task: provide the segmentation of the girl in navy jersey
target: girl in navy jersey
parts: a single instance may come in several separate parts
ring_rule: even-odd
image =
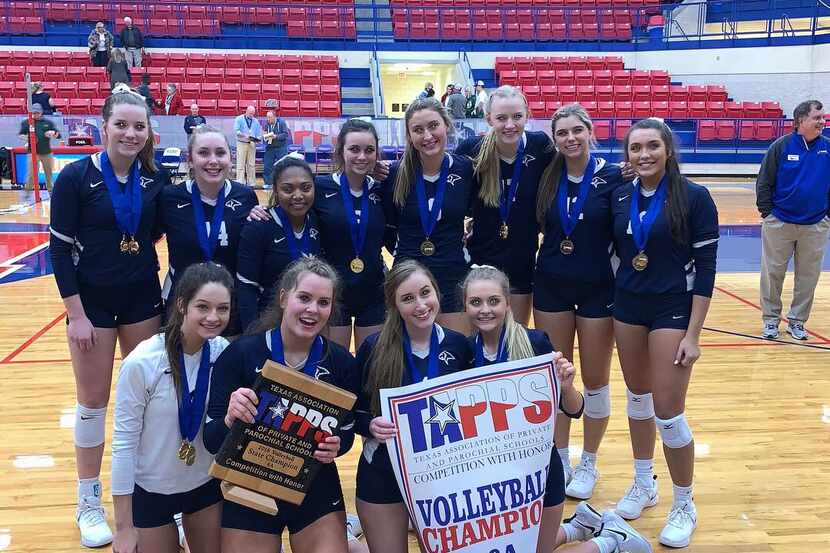
[[[572,358],[575,336],[579,337],[580,371],[585,393],[584,442],[581,463],[572,472],[569,455],[570,418],[559,415],[556,426],[556,441],[564,471],[567,495],[582,499],[590,498],[599,475],[596,468],[597,452],[606,429],[610,413],[610,392],[608,387],[613,340],[613,325],[611,316],[614,300],[612,257],[613,242],[611,205],[613,190],[622,184],[621,168],[591,153],[594,143],[592,122],[583,107],[576,104],[561,107],[554,115],[551,126],[557,153],[546,169],[539,186],[536,219],[545,233],[537,261],[534,296],[534,320],[537,327],[548,333],[567,358]]]
[[[524,131],[529,116],[527,100],[517,88],[505,85],[491,93],[487,102],[486,119],[491,128],[485,136],[466,140],[456,148],[455,153],[472,157],[480,187],[472,209],[473,222],[472,233],[466,240],[472,263],[493,265],[508,273],[512,287],[510,303],[514,318],[522,324],[528,324],[532,305],[533,275],[538,243],[538,230],[534,216],[539,178],[553,155],[552,143],[544,132]]]
[[[54,188],[50,225],[51,235],[50,248],[56,281],[67,312],[67,334],[76,382],[77,404],[75,426],[76,463],[79,478],[77,519],[83,546],[102,546],[113,541],[101,504],[101,484],[99,478],[105,433],[105,418],[110,389],[116,339],[124,358],[138,344],[156,333],[160,326],[161,296],[157,274],[158,262],[153,242],[153,230],[160,190],[170,181],[168,175],[156,168],[148,107],[143,98],[125,87],[109,97],[104,103],[102,133],[105,151],[71,163],[61,171]]]
[[[214,127],[203,125],[194,130],[188,141],[188,157],[191,168],[191,178],[183,185],[167,185],[162,192],[159,213],[159,232],[166,232],[169,263],[168,281],[164,285],[174,291],[178,275],[189,265],[203,261],[214,261],[226,267],[232,274],[236,275],[237,251],[243,224],[257,201],[256,195],[250,188],[227,179],[231,165],[230,148],[224,134]],[[238,325],[231,322],[229,331],[238,335]],[[175,305],[175,298],[167,296],[168,306]]]
[[[270,303],[276,291],[275,287],[287,265],[305,255],[317,255],[320,251],[320,239],[316,215],[311,210],[315,197],[314,177],[309,166],[302,157],[289,154],[276,162],[272,176],[272,190],[268,205],[269,219],[249,221],[243,226],[238,248],[237,269],[239,313],[243,331],[248,328]]]
[[[462,285],[465,309],[475,333],[468,339],[475,354],[474,366],[478,367],[503,362],[527,358],[552,352],[554,348],[544,331],[525,328],[514,320],[510,304],[510,283],[506,274],[493,266],[477,266],[470,271]],[[648,543],[617,515],[610,511],[602,515],[584,502],[577,507],[575,514],[560,527],[565,499],[565,484],[559,456],[553,444],[544,498],[544,507],[536,550],[540,553],[548,553],[564,543],[580,540],[591,540],[570,550],[580,553],[609,553],[618,549],[631,552],[650,551]],[[570,418],[578,418],[582,414],[584,403],[582,396],[573,386],[575,367],[559,352],[555,352],[554,357],[561,388],[559,409]]]
[[[639,517],[643,508],[655,505],[658,499],[653,473],[653,458],[655,443],[655,422],[663,442],[663,448],[674,486],[674,501],[659,539],[665,546],[686,547],[696,526],[697,516],[692,493],[694,446],[691,430],[685,416],[685,399],[693,365],[700,355],[699,337],[709,306],[715,279],[717,244],[719,235],[717,210],[707,189],[688,180],[680,174],[673,133],[660,119],[647,119],[633,125],[624,141],[624,153],[640,177],[631,185],[618,188],[613,201],[615,245],[621,262],[616,277],[614,316],[615,337],[629,398],[629,425],[635,462],[635,481],[618,504],[616,511],[629,520]]]
[[[216,263],[198,263],[190,266],[179,275],[176,293],[176,305],[171,311],[165,331],[142,342],[123,360],[116,389],[115,426],[113,437],[112,489],[117,531],[113,546],[114,553],[134,553],[138,551],[177,551],[180,541],[173,515],[183,511],[185,532],[192,551],[219,552],[219,527],[222,498],[217,480],[210,477],[208,470],[213,458],[205,449],[201,435],[213,363],[229,342],[220,336],[230,319],[233,279],[226,269]]]
[[[305,373],[309,376],[356,393],[359,380],[354,360],[350,352],[320,335],[328,322],[339,287],[339,278],[332,266],[310,255],[292,263],[284,272],[271,305],[260,318],[254,333],[234,341],[217,360],[210,396],[204,433],[205,447],[215,454],[219,449],[235,420],[253,423],[257,410],[258,398],[251,388],[266,361],[270,359]],[[282,531],[288,527],[292,551],[299,553],[333,552],[347,553],[344,501],[334,458],[349,450],[354,439],[350,429],[323,441],[313,455],[324,464],[300,506],[278,501],[278,515],[271,516],[232,502],[225,502],[222,514],[222,551],[230,553],[243,552],[277,552],[280,548]]]
[[[414,260],[396,262],[384,282],[384,293],[388,314],[381,331],[367,338],[358,350],[357,363],[363,373],[363,385],[355,407],[355,431],[365,437],[357,473],[356,503],[362,526],[370,551],[382,551],[386,553],[407,553],[409,515],[398,488],[385,442],[396,434],[394,425],[380,416],[380,389],[400,386],[469,368],[472,360],[472,353],[465,336],[435,323],[441,301],[437,283],[430,271]]]
[[[356,349],[367,336],[378,331],[385,317],[385,312],[382,288],[385,268],[381,253],[386,223],[382,205],[380,186],[369,175],[374,171],[378,153],[378,136],[373,124],[358,119],[350,119],[341,126],[334,155],[335,170],[334,174],[316,177],[314,210],[318,216],[323,254],[339,273],[347,291],[331,321],[328,335],[330,339],[348,348],[354,331]]]
[[[409,105],[405,115],[407,144],[401,161],[393,165],[385,182],[383,199],[387,220],[387,249],[395,251],[395,262],[411,258],[422,263],[434,274],[442,294],[439,324],[467,334],[467,320],[461,312],[460,283],[467,271],[469,258],[463,244],[464,220],[470,211],[476,192],[471,161],[466,157],[446,153],[447,134],[453,126],[445,109],[435,98],[418,98]]]

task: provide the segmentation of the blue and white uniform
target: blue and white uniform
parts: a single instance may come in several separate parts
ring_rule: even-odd
[[[224,421],[231,395],[236,389],[252,387],[266,361],[272,358],[272,338],[278,336],[272,330],[263,333],[241,337],[230,345],[216,362],[204,430],[204,442],[208,452],[217,453],[229,431]],[[291,533],[299,532],[320,518],[330,513],[344,510],[342,489],[335,463],[322,464],[304,500],[299,506],[278,500],[278,514],[273,516],[230,502],[223,504],[222,527],[279,535],[287,527]],[[317,337],[323,341],[322,354],[313,372],[316,379],[355,393],[360,377],[353,357],[347,350],[323,337]],[[340,454],[346,453],[351,447],[354,437],[349,420],[346,425],[338,434],[341,439]],[[302,364],[294,369],[305,370],[305,360]]]
[[[379,504],[402,503],[403,499],[397,485],[386,445],[373,438],[369,429],[371,421],[374,417],[371,410],[371,399],[364,389],[371,357],[380,333],[375,333],[364,340],[357,353],[357,364],[362,374],[362,383],[355,408],[355,432],[364,436],[363,450],[358,464],[356,497],[364,501]],[[438,362],[438,376],[452,373],[470,368],[473,360],[473,353],[465,336],[452,330],[443,328],[436,324],[439,345]],[[416,370],[422,375],[427,375],[430,351],[413,350],[412,355]],[[413,383],[410,371],[405,370],[400,385],[404,386]]]
[[[567,237],[574,245],[572,253],[564,254],[561,249],[561,243],[566,237],[563,227],[556,196],[545,214],[544,237],[536,263],[536,286],[534,292],[534,306],[538,311],[551,312],[574,311],[579,317],[598,318],[611,316],[614,302],[614,270],[616,262],[613,252],[612,206],[614,190],[623,184],[620,166],[608,163],[603,158],[592,156],[595,164],[594,173],[582,211],[571,234]],[[583,177],[574,177],[569,175],[566,183],[560,181],[560,186],[567,186],[567,200],[568,212],[572,213]]]
[[[330,322],[331,326],[350,326],[354,317],[356,326],[367,327],[382,324],[385,318],[385,309],[383,293],[385,270],[381,252],[383,245],[386,221],[382,203],[381,186],[367,176],[368,201],[366,214],[362,213],[362,195],[350,191],[356,221],[358,226],[364,217],[368,218],[365,242],[359,256],[364,265],[362,271],[357,273],[350,269],[350,264],[355,257],[355,252],[350,225],[342,195],[339,172],[331,175],[320,176],[315,179],[315,200],[313,209],[317,215],[321,239],[322,256],[335,268],[342,279],[344,293]]]
[[[477,192],[471,213],[474,220],[473,232],[467,243],[472,263],[480,265],[491,265],[503,270],[509,277],[512,293],[529,295],[533,290],[534,267],[538,246],[538,227],[535,216],[538,187],[541,176],[553,156],[552,142],[543,131],[524,132],[522,139],[524,152],[521,160],[500,158],[500,178],[502,198],[506,198],[513,178],[515,162],[522,163],[521,177],[507,218],[508,234],[506,240],[499,237],[502,218],[499,207],[485,206]],[[482,137],[464,140],[455,150],[455,154],[475,158],[479,153]]]
[[[395,261],[414,259],[425,265],[432,272],[438,283],[441,294],[441,312],[454,313],[462,310],[459,286],[467,272],[470,260],[463,243],[464,220],[470,213],[477,191],[472,165],[468,157],[446,154],[449,159],[449,167],[443,204],[434,230],[428,239],[435,245],[435,254],[430,256],[422,254],[420,248],[426,237],[421,222],[416,182],[411,183],[411,191],[402,208],[394,204],[394,188],[399,164],[393,164],[383,186],[383,201],[387,222],[387,248],[395,251]],[[424,175],[425,195],[430,208],[433,204],[440,175]]]
[[[307,215],[302,233],[287,229],[301,247],[307,231],[308,245],[296,255],[292,251],[289,240],[275,207],[268,210],[271,217],[268,221],[249,221],[243,226],[239,242],[236,277],[237,281],[237,298],[241,325],[243,330],[247,329],[270,303],[276,293],[276,287],[283,272],[288,265],[303,254],[311,254],[316,255],[320,253],[320,233],[316,214],[311,210]]]
[[[79,294],[87,317],[95,327],[110,328],[144,321],[161,313],[161,293],[157,274],[159,267],[154,244],[154,228],[160,192],[169,181],[169,174],[163,170],[153,173],[139,163],[139,178],[142,206],[138,228],[134,237],[140,248],[137,254],[122,253],[119,248],[125,234],[119,229],[110,195],[101,170],[101,153],[71,163],[60,172],[54,187],[50,220],[50,254],[58,287],[62,298]],[[122,186],[127,182],[127,178],[118,180]]]
[[[632,260],[639,252],[632,237],[629,214],[632,200],[638,201],[639,212],[642,219],[656,191],[636,193],[638,182],[617,188],[613,203],[615,245],[621,263],[616,274],[616,289],[614,318],[628,324],[647,326],[651,330],[662,328],[688,329],[693,294],[711,298],[715,280],[717,245],[719,236],[718,213],[709,191],[704,187],[683,178],[682,182],[687,191],[687,216],[688,242],[681,244],[672,239],[667,201],[654,223],[644,251],[648,258],[647,267],[641,271],[634,270]]]

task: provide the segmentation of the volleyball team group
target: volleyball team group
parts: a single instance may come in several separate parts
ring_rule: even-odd
[[[479,366],[553,352],[562,389],[536,552],[547,553],[568,542],[575,553],[645,552],[652,547],[628,522],[659,502],[653,459],[658,430],[673,484],[673,497],[659,541],[671,547],[687,547],[698,520],[693,497],[694,443],[684,412],[685,398],[714,284],[718,229],[717,211],[708,191],[680,174],[673,132],[658,118],[634,123],[624,140],[625,164],[613,164],[592,153],[592,120],[579,104],[561,107],[552,118],[550,133],[527,131],[528,103],[520,91],[505,85],[491,93],[486,110],[490,131],[447,152],[453,123],[435,98],[418,98],[406,109],[406,148],[399,162],[379,162],[378,136],[372,124],[355,118],[343,123],[336,141],[334,174],[315,175],[302,157],[286,156],[275,164],[267,206],[261,207],[253,190],[229,179],[231,151],[224,133],[207,125],[195,129],[188,143],[189,180],[176,186],[155,163],[149,111],[142,97],[128,90],[111,95],[103,107],[103,151],[68,165],[59,175],[51,201],[51,253],[56,280],[67,311],[67,333],[78,394],[74,436],[79,481],[77,519],[83,546],[112,544],[116,553],[179,551],[178,515],[191,552],[279,552],[284,528],[296,553],[406,553],[410,518],[395,480],[386,442],[396,434],[392,423],[380,416],[379,391]],[[253,422],[258,406],[253,384],[268,359],[357,394],[352,425],[321,443],[313,455],[323,465],[300,506],[280,501],[275,517],[223,499],[218,482],[207,471],[234,421]],[[589,500],[600,477],[597,456],[611,413],[609,373],[615,343],[627,389],[627,411],[634,461],[634,480],[614,509],[600,514],[585,501],[562,523],[565,496]],[[115,531],[110,528],[102,504],[101,465],[116,343],[123,358],[116,386],[111,478]],[[353,446],[355,432],[363,438],[355,483],[339,479],[335,459]],[[348,533],[342,488],[353,485],[365,545]],[[584,441],[581,461],[572,468],[568,452],[571,419],[583,417]],[[166,235],[170,271],[162,288],[155,244]],[[578,343],[583,394],[574,388],[574,343]],[[391,267],[384,266],[383,248],[395,259]],[[535,329],[526,328],[532,312]]]

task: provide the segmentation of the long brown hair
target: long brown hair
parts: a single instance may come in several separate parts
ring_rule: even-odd
[[[132,105],[142,107],[145,111],[147,119],[148,138],[142,150],[139,152],[138,157],[141,162],[142,166],[147,168],[150,173],[156,173],[158,170],[155,161],[154,136],[151,124],[151,111],[144,97],[128,88],[127,89],[125,84],[121,91],[115,93],[106,98],[102,110],[102,118],[105,125],[109,120],[116,106],[121,105]]]
[[[655,118],[649,118],[638,121],[631,127],[624,138],[623,147],[625,160],[629,162],[629,146],[631,133],[640,129],[652,129],[658,131],[667,151],[668,156],[665,169],[666,173],[666,183],[668,187],[666,198],[669,209],[668,213],[672,237],[674,241],[680,244],[688,243],[688,224],[687,217],[688,191],[680,171],[675,139],[672,131],[662,120]],[[637,198],[632,198],[632,201],[637,201]]]
[[[394,186],[393,199],[396,206],[403,207],[412,188],[416,174],[421,164],[419,155],[413,146],[409,135],[408,124],[415,113],[422,110],[432,110],[441,117],[447,128],[448,137],[453,130],[452,121],[445,107],[434,96],[426,98],[417,98],[410,104],[405,113],[405,121],[407,141],[398,169]]]
[[[539,225],[544,229],[545,216],[556,198],[560,184],[562,169],[565,163],[565,156],[557,151],[553,158],[544,171],[540,180],[537,198],[536,218]],[[589,131],[593,133],[593,123],[584,107],[579,104],[570,104],[559,108],[554,114],[551,123],[552,136],[555,144],[556,125],[559,121],[571,116],[576,116]],[[595,145],[592,139],[588,146]]]
[[[496,132],[492,125],[483,138],[479,150],[478,154],[474,160],[474,172],[478,177],[480,184],[479,197],[487,207],[499,207],[501,194],[500,173],[500,159],[497,149],[497,139]],[[520,90],[509,85],[503,85],[489,95],[485,111],[489,117],[492,112],[492,105],[495,99],[500,98],[505,99],[520,98],[524,104],[526,119],[530,116],[527,99]],[[522,163],[517,158],[516,163]]]
[[[401,284],[413,275],[419,273],[426,275],[440,300],[440,291],[433,275],[426,267],[414,260],[404,260],[394,265],[385,278],[383,289],[387,315],[369,360],[366,380],[364,389],[371,399],[371,410],[376,415],[380,415],[380,389],[400,386],[406,369],[402,342],[403,338],[404,324],[396,305],[396,293]]]
[[[338,134],[336,146],[333,154],[334,170],[341,173],[345,170],[344,149],[347,135],[351,133],[368,133],[374,138],[376,155],[378,160],[380,155],[379,148],[379,140],[377,131],[373,124],[361,119],[353,118],[348,120],[342,125]]]
[[[180,371],[181,367],[182,327],[188,306],[201,289],[209,283],[215,283],[225,287],[228,291],[230,296],[233,297],[233,278],[224,266],[211,262],[204,262],[191,265],[185,269],[178,281],[175,290],[176,303],[170,311],[167,322],[163,330],[165,337],[165,348],[177,397],[181,397],[181,380]]]

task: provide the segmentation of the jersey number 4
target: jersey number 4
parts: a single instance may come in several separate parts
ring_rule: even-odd
[[[227,234],[225,221],[222,221],[221,224],[218,237],[219,243],[220,246],[227,247],[229,243],[228,240],[228,234]],[[205,221],[205,225],[206,224],[208,236],[210,236],[211,231],[211,227],[210,222]]]

